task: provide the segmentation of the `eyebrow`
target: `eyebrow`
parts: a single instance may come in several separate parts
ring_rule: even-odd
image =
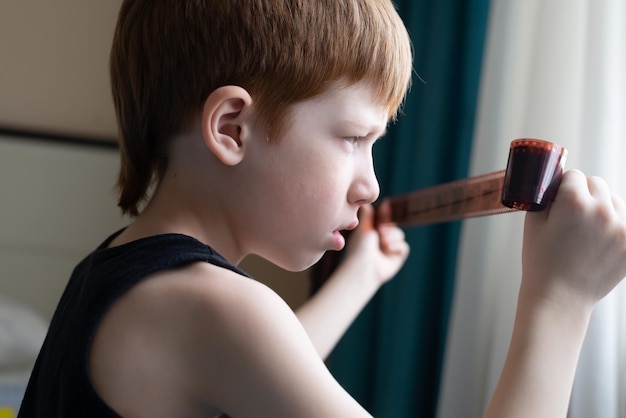
[[[373,130],[369,132],[366,136],[367,137],[373,137],[374,140],[377,141],[384,137],[387,133],[387,129],[386,127],[379,131]]]
[[[388,124],[385,124],[379,131],[378,126],[372,125],[368,126],[365,124],[363,124],[349,120],[345,120],[340,124],[342,125],[351,127],[355,129],[362,129],[367,131],[363,137],[371,137],[376,136],[374,137],[381,138],[387,134],[387,128]]]

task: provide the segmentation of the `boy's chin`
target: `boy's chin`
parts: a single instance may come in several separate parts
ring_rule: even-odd
[[[319,252],[319,253],[303,255],[299,257],[293,257],[289,260],[272,262],[279,267],[287,271],[294,272],[300,272],[308,269],[317,263],[321,259],[325,252]]]

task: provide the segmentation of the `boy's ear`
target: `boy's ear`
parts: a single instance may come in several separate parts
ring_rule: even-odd
[[[243,158],[246,146],[245,140],[250,120],[250,114],[249,110],[252,104],[252,98],[246,90],[237,86],[223,86],[212,92],[205,101],[202,116],[202,135],[205,144],[222,163],[231,166],[238,164]]]

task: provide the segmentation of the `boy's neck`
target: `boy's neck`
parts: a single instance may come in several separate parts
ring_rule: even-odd
[[[245,255],[238,246],[235,231],[231,230],[232,223],[228,215],[229,210],[221,205],[225,200],[220,195],[222,187],[218,188],[211,187],[213,178],[220,178],[225,181],[224,177],[212,172],[209,166],[216,163],[210,156],[193,146],[194,137],[187,137],[176,140],[177,149],[171,155],[170,164],[159,184],[155,189],[145,209],[140,213],[123,233],[115,239],[111,245],[117,245],[144,237],[167,233],[179,233],[195,238],[214,249],[234,265],[238,264]]]

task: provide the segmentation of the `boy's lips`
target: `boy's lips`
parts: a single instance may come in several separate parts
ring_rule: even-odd
[[[357,220],[354,221],[343,228],[342,229],[342,230],[346,230],[348,231],[353,230],[359,225],[359,221]]]
[[[332,249],[338,251],[342,250],[346,243],[345,238],[341,231],[349,231],[354,230],[358,225],[360,221],[356,220],[344,226],[337,230],[333,231],[332,235],[333,237],[333,242]]]
[[[343,249],[345,245],[345,238],[338,229],[337,231],[333,231],[332,236],[332,250],[339,251]]]

